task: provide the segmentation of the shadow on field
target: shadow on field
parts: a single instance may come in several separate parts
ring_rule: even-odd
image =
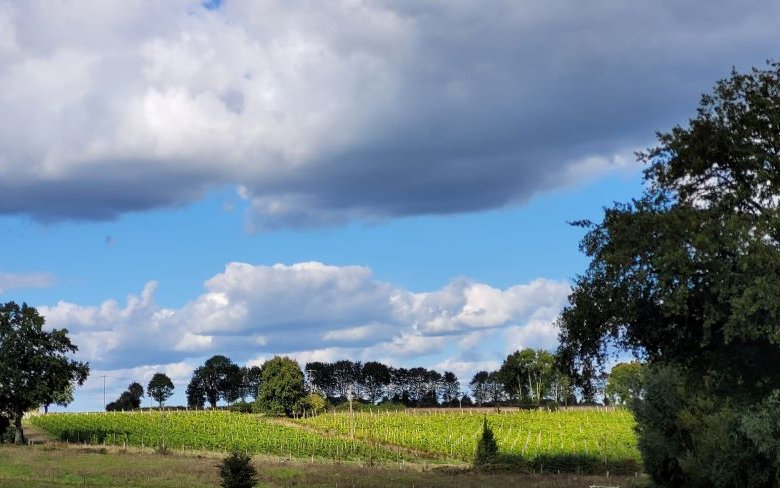
[[[520,455],[504,454],[499,454],[494,463],[481,467],[481,469],[494,470],[508,470],[529,473],[566,473],[592,475],[608,473],[619,475],[631,475],[643,470],[636,461],[631,459],[615,460],[605,459],[601,457],[575,454],[569,455],[540,455],[533,458],[526,458]]]
[[[66,442],[77,443],[100,444],[115,444],[129,438],[131,434],[129,431],[123,431],[108,429],[65,429],[59,435],[59,439]]]

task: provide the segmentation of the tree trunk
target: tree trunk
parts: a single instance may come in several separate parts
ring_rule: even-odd
[[[16,412],[14,420],[15,430],[15,444],[25,444],[25,439],[22,424],[23,412]]]

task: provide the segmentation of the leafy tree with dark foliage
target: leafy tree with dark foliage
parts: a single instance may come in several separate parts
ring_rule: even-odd
[[[643,364],[636,362],[629,363],[620,363],[612,367],[608,377],[605,389],[605,396],[614,404],[626,405],[633,401],[641,398],[644,394],[644,369]]]
[[[218,400],[222,399],[230,403],[240,398],[243,384],[243,376],[240,367],[224,355],[215,355],[207,360],[203,366],[197,368],[194,372],[190,383],[192,387],[187,389],[193,392],[202,392],[212,408],[216,407]]]
[[[242,387],[242,401],[248,396],[254,399],[256,399],[262,379],[262,369],[258,366],[252,366],[250,367],[242,367],[241,372],[243,380]]]
[[[129,384],[127,390],[122,393],[118,399],[106,405],[106,411],[129,411],[140,408],[141,404],[141,399],[144,393],[143,388],[139,383],[135,382]]]
[[[147,392],[151,398],[158,402],[158,406],[161,407],[166,400],[172,396],[174,390],[174,386],[170,378],[163,373],[155,373],[148,384]]]
[[[281,357],[277,356],[265,362],[262,367],[263,376],[258,398],[256,402],[259,408],[267,414],[293,416],[296,404],[306,396],[303,374],[298,363],[287,357]]]
[[[610,343],[637,353],[647,361],[644,399],[635,403],[640,447],[648,473],[659,486],[779,486],[780,478],[780,429],[777,415],[780,396],[780,262],[780,65],[773,63],[745,74],[736,73],[716,84],[713,94],[703,96],[696,116],[689,124],[658,135],[659,145],[638,156],[646,165],[644,194],[638,199],[606,209],[601,223],[579,222],[588,229],[580,247],[592,259],[586,273],[579,277],[560,320],[561,359],[582,384],[602,370]]]
[[[67,355],[74,353],[79,349],[70,341],[66,329],[43,330],[45,320],[36,309],[25,304],[20,306],[13,302],[0,305],[0,413],[5,413],[13,417],[15,429],[15,443],[24,443],[22,420],[25,411],[56,402],[60,394],[73,384],[82,386],[89,373],[89,364],[70,360]]]
[[[206,400],[203,386],[199,378],[194,375],[186,389],[187,405],[191,408],[204,408]]]

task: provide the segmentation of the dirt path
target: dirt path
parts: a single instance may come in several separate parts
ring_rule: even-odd
[[[46,444],[55,441],[56,439],[46,432],[38,427],[35,426],[28,422],[25,422],[23,425],[24,435],[28,442],[32,444]]]

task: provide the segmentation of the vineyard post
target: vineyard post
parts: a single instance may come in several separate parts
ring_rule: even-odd
[[[351,383],[348,387],[347,395],[349,403],[350,419],[350,436],[351,440],[354,440],[354,432],[355,428],[354,415],[352,403],[353,396],[352,393],[352,386]]]

